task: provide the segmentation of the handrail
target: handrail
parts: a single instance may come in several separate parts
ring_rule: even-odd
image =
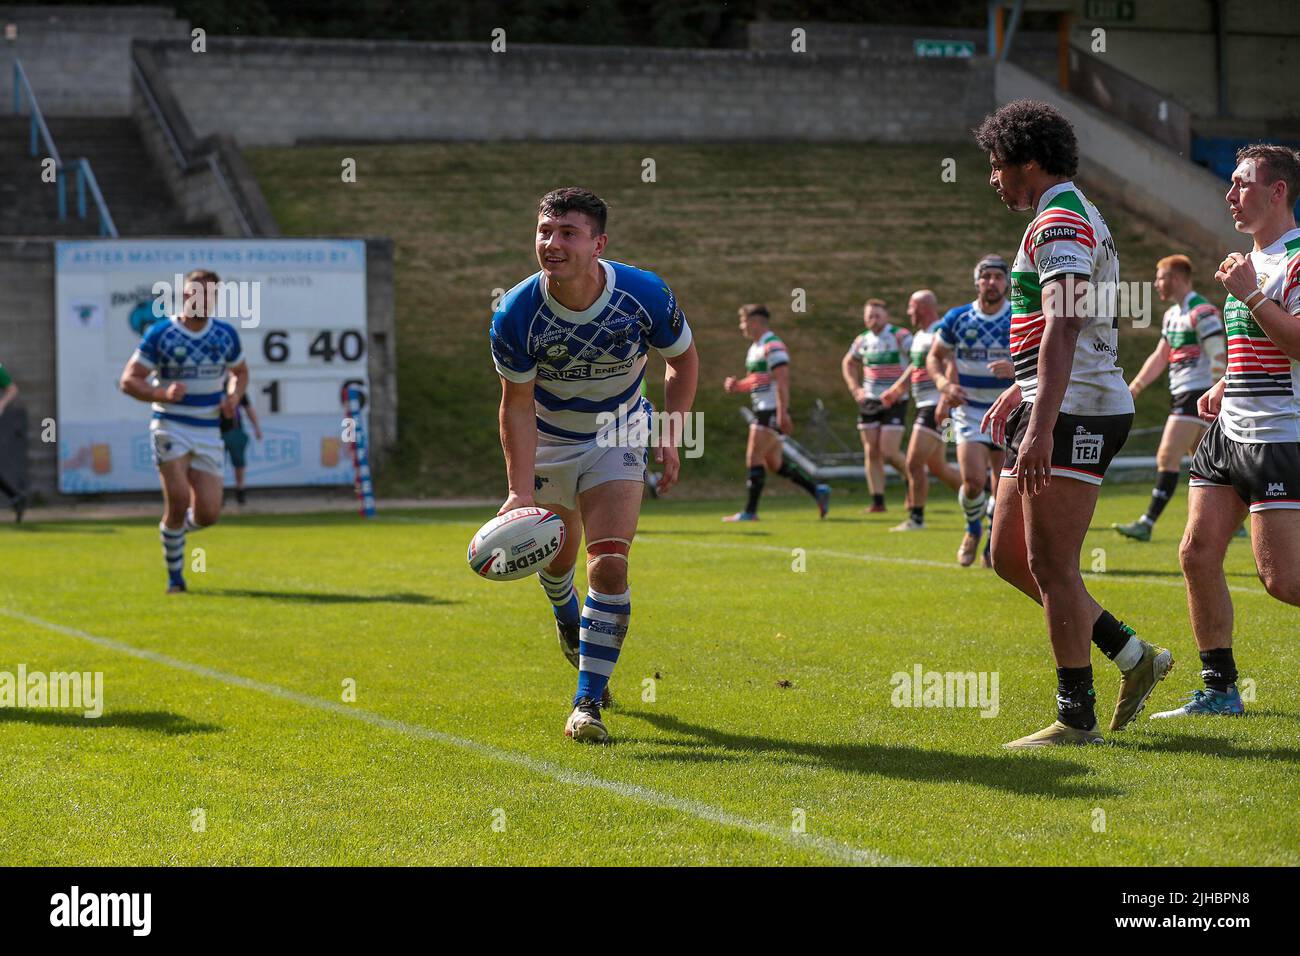
[[[32,129],[31,138],[30,155],[37,156],[37,132],[38,128],[45,143],[49,156],[55,160],[56,169],[61,169],[63,164],[25,71],[19,59],[15,57],[14,64],[14,114],[20,114],[22,107],[22,92],[25,88],[31,107]]]
[[[254,237],[256,233],[214,151],[210,151],[203,157],[191,158],[187,149],[181,142],[142,68],[133,55],[131,62],[133,76],[151,113],[163,134],[167,142],[178,167],[183,174],[198,167],[200,160],[205,162],[234,212],[245,236]]]
[[[88,159],[80,157],[65,165],[57,149],[26,72],[19,59],[14,59],[14,113],[21,114],[24,89],[31,108],[30,156],[37,156],[38,130],[50,157],[55,164],[58,199],[58,218],[60,222],[66,220],[66,197],[64,174],[67,169],[76,168],[78,215],[83,220],[87,218],[86,189],[87,183],[99,214],[100,234],[116,238],[119,234]]]
[[[81,218],[86,218],[85,192],[87,183],[100,216],[100,234],[118,239],[119,234],[107,206],[88,158],[82,157],[74,161],[77,168],[78,213]]]

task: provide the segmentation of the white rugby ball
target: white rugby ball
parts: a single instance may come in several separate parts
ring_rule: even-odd
[[[470,568],[482,578],[499,581],[517,580],[538,572],[563,548],[567,536],[564,521],[559,515],[540,507],[524,507],[497,516],[482,526],[470,542],[467,557]]]

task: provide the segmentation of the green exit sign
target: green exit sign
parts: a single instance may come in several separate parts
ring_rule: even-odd
[[[964,58],[974,57],[976,53],[975,41],[917,40],[914,41],[914,54],[919,57]]]
[[[1135,18],[1135,0],[1085,0],[1084,17],[1089,20],[1115,21],[1132,22]]]

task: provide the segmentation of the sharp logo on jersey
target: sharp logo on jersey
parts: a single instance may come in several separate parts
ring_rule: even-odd
[[[1269,497],[1275,497],[1285,495],[1286,491],[1284,483],[1268,483],[1266,494]]]
[[[1077,240],[1080,236],[1080,230],[1072,225],[1053,225],[1040,230],[1036,238],[1037,243],[1041,243],[1065,240]]]
[[[549,361],[556,362],[567,358],[569,354],[568,346],[564,343],[557,343],[547,347],[545,351],[546,356]]]

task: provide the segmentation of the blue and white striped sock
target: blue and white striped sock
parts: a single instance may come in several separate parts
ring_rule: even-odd
[[[630,588],[621,594],[611,595],[592,590],[588,592],[583,606],[581,624],[579,677],[574,703],[584,697],[599,701],[605,690],[618,658],[630,621]]]
[[[975,498],[966,498],[964,485],[958,492],[958,499],[967,521],[967,531],[978,538],[982,532],[982,522],[988,498],[987,492],[982,489]]]
[[[552,605],[557,620],[565,624],[578,624],[580,620],[579,602],[574,584],[575,567],[571,567],[565,574],[557,576],[551,575],[544,570],[538,573],[541,585]]]
[[[170,529],[160,522],[160,537],[164,552],[165,562],[170,582],[174,584],[183,583],[183,569],[186,532],[184,528],[176,529]]]

